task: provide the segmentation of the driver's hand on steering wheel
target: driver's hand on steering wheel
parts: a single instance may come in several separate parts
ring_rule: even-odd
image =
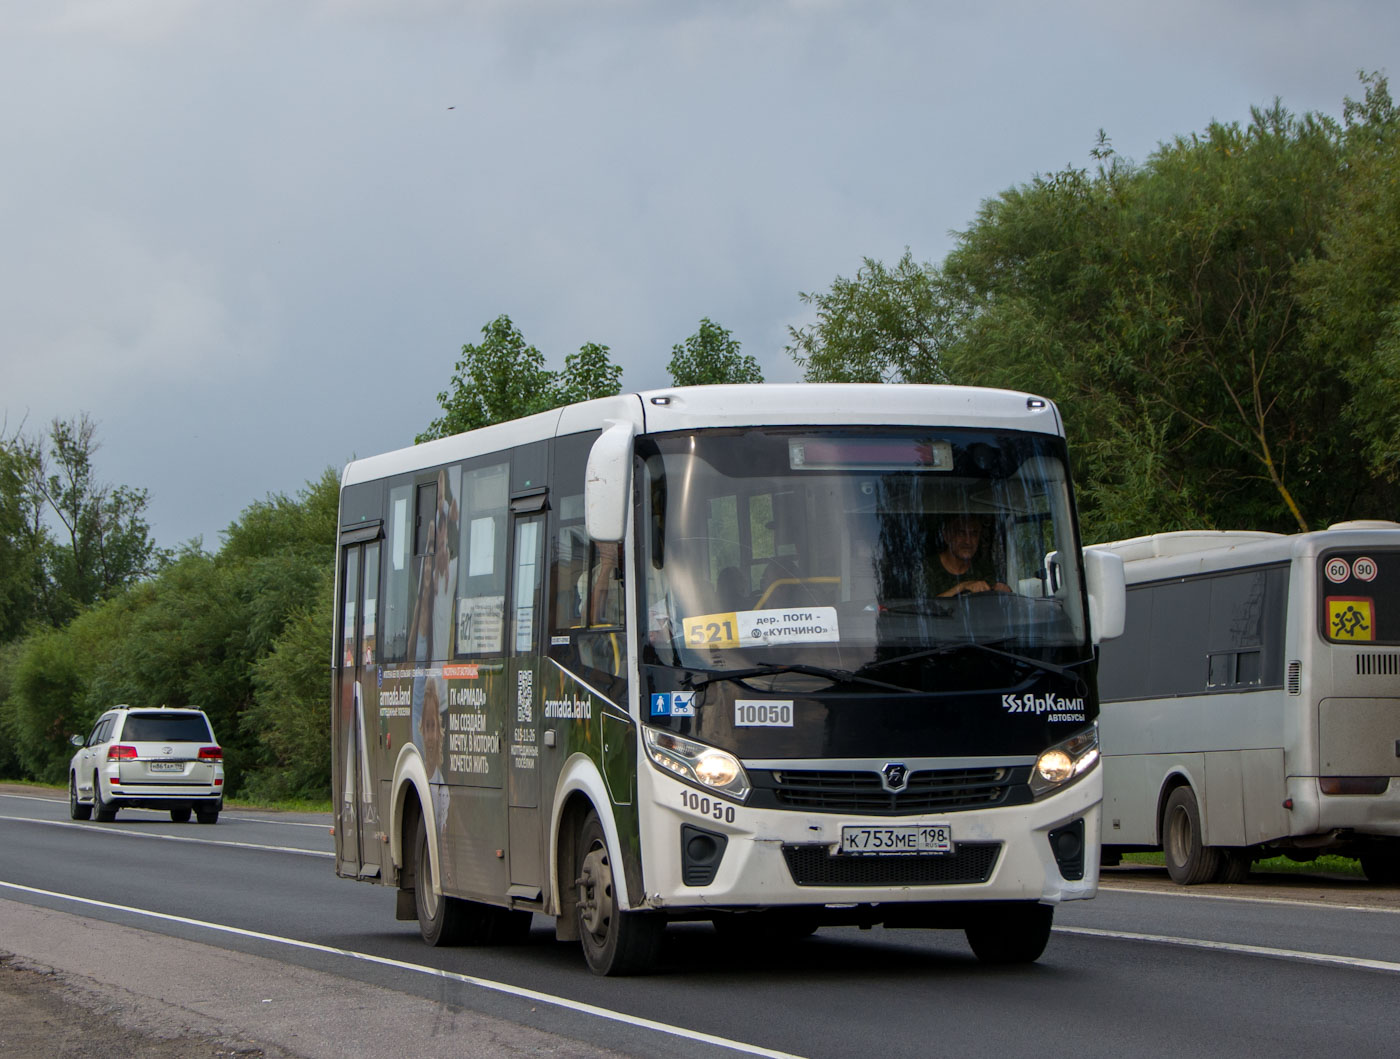
[[[966,594],[978,594],[992,592],[1008,593],[1011,591],[1008,585],[999,582],[994,585],[984,580],[961,581],[944,595],[956,596]]]

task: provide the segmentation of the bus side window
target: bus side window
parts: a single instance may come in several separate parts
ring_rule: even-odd
[[[459,548],[455,640],[456,656],[475,655],[498,656],[504,653],[505,601],[508,488],[509,463],[498,463],[469,469],[463,476],[463,509],[460,521],[461,544]]]
[[[586,624],[591,627],[604,626],[620,626],[623,622],[624,594],[624,579],[619,557],[620,544],[613,542],[594,542],[591,547],[585,601]]]
[[[550,626],[555,629],[571,629],[583,625],[589,550],[587,537],[583,524],[560,526],[553,572],[554,600]]]
[[[413,519],[409,509],[412,493],[412,484],[405,484],[390,488],[387,532],[388,562],[385,569],[383,595],[385,610],[383,630],[384,642],[381,656],[384,661],[401,661],[407,658],[410,615],[412,610],[411,558]]]

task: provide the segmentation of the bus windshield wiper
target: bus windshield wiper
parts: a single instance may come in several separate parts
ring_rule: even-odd
[[[969,640],[950,643],[868,663],[861,667],[861,671],[868,671],[901,663],[940,656],[971,648],[1019,663],[1024,666],[1061,676],[1070,675],[1069,670],[1084,663],[1090,656],[1063,665],[1029,657],[989,644]]]
[[[825,678],[837,683],[859,684],[907,694],[912,693],[911,689],[858,675],[852,671],[799,663],[779,664],[775,663],[743,669],[728,670],[706,669],[701,671],[710,674],[703,680],[694,683],[689,672],[682,681],[682,686],[693,691],[698,691],[712,684],[723,681],[734,681],[742,683],[751,677],[779,675],[786,673],[795,673]]]

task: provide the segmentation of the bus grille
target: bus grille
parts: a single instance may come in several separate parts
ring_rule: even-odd
[[[873,856],[832,855],[825,845],[784,845],[783,854],[795,885],[821,887],[947,885],[984,883],[989,878],[997,862],[1002,846],[1000,842],[976,843],[958,843],[952,854],[928,854]]]
[[[787,769],[749,772],[756,798],[749,800],[751,805],[814,812],[907,815],[975,809],[1030,802],[1029,768],[992,767],[918,771],[910,773],[905,787],[895,793],[885,789],[879,772]]]
[[[1356,659],[1356,671],[1358,675],[1400,675],[1400,655],[1392,654],[1359,654]]]

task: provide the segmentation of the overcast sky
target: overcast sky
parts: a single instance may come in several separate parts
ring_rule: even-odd
[[[1289,109],[1340,115],[1344,97],[1362,95],[1356,71],[1393,68],[1400,43],[1400,6],[1394,0],[954,3],[883,0],[579,0],[0,0],[0,413],[7,434],[88,412],[98,424],[100,478],[149,490],[153,534],[167,548],[199,535],[210,551],[245,506],[272,493],[294,493],[328,466],[405,445],[432,420],[462,345],[505,312],[555,368],[588,340],[608,344],[629,389],[666,385],[669,354],[707,316],[731,330],[774,382],[800,377],[785,351],[789,326],[809,321],[797,292],[824,290],[870,257],[893,263],[907,246],[918,260],[940,262],[984,198],[1066,165],[1085,166],[1101,126],[1121,155],[1142,162],[1160,142],[1281,98]]]

